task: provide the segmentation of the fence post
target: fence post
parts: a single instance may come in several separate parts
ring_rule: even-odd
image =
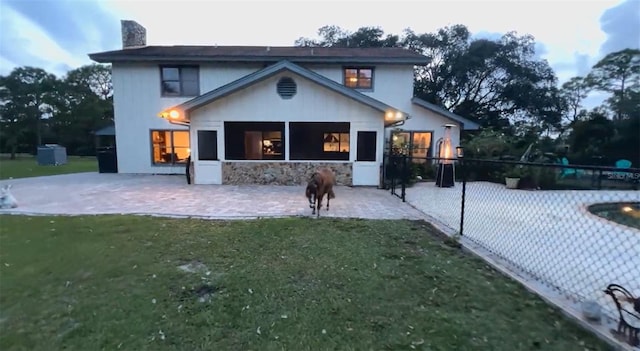
[[[464,160],[463,162],[463,157],[459,157],[459,162],[461,170],[462,180],[462,190],[461,203],[460,224],[459,233],[461,237],[463,235],[464,223],[465,206],[466,190],[466,166]]]
[[[407,183],[410,176],[410,174],[408,174],[408,166],[407,168],[408,159],[406,154],[403,154],[402,161],[403,167],[402,165],[401,178],[401,198],[404,203],[405,201],[406,187],[406,183]]]

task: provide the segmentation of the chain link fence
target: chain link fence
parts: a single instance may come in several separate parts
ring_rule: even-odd
[[[487,160],[467,159],[453,160],[453,175],[443,172],[442,163],[448,159],[430,158],[417,159],[407,156],[387,156],[397,173],[385,173],[385,185],[393,182],[404,200],[424,213],[428,220],[450,228],[548,287],[577,302],[589,300],[597,301],[609,317],[618,319],[616,307],[603,291],[611,283],[619,284],[640,296],[640,177],[640,169]],[[441,186],[438,177],[453,177],[453,186]],[[389,174],[399,178],[392,180]]]

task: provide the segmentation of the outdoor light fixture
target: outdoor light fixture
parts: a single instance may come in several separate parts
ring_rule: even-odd
[[[169,113],[169,117],[173,119],[176,119],[180,117],[180,113],[176,110],[171,110]]]
[[[166,110],[161,112],[159,115],[161,118],[168,119],[179,119],[181,115],[179,111],[175,109],[170,109],[172,110],[166,111]]]
[[[456,154],[457,158],[463,158],[464,156],[464,150],[462,146],[457,146],[456,149]]]

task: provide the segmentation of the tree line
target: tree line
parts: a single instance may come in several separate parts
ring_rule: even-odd
[[[106,65],[92,64],[69,71],[61,78],[40,68],[27,66],[14,68],[7,76],[0,76],[0,152],[11,154],[11,159],[15,158],[16,153],[36,153],[38,146],[45,144],[59,144],[65,147],[69,155],[95,155],[95,139],[94,132],[113,123],[113,92],[110,67]]]
[[[592,157],[601,156],[607,159],[627,158],[640,167],[640,49],[626,49],[608,54],[592,67],[588,75],[573,78],[559,86],[556,74],[547,62],[536,55],[534,37],[510,32],[496,39],[474,38],[465,25],[446,26],[432,33],[417,33],[407,28],[401,35],[387,34],[379,27],[361,27],[353,33],[330,25],[319,28],[317,38],[302,37],[295,41],[295,46],[348,47],[402,47],[421,53],[431,60],[427,66],[415,67],[414,95],[479,123],[483,127],[480,133],[466,133],[464,143],[474,139],[474,150],[469,150],[469,155],[494,157],[482,145],[482,140],[493,143],[497,134],[506,141],[506,153],[521,154],[528,145],[535,144],[538,151],[568,150],[572,163],[589,163]],[[69,154],[90,155],[95,153],[93,132],[114,122],[110,65],[91,64],[74,69],[61,78],[36,67],[18,67],[6,76],[0,76],[0,153],[35,152],[38,145],[56,142],[66,147]],[[601,105],[588,110],[583,103],[591,92],[598,92],[607,97]]]
[[[432,33],[417,33],[410,29],[403,30],[402,35],[386,34],[380,27],[362,27],[353,32],[348,32],[337,26],[330,25],[319,28],[316,39],[301,37],[294,44],[298,46],[348,47],[401,47],[411,49],[430,58],[429,65],[415,68],[414,95],[481,124],[483,132],[467,134],[465,139],[475,138],[474,150],[469,150],[470,155],[477,153],[483,157],[498,156],[487,152],[496,148],[483,147],[482,139],[488,144],[494,143],[497,134],[505,141],[503,153],[522,154],[529,145],[534,144],[540,153],[566,150],[573,163],[590,163],[595,155],[607,160],[625,158],[632,160],[635,166],[640,166],[640,49],[626,49],[608,54],[592,67],[585,77],[574,77],[559,87],[557,76],[546,60],[536,57],[534,36],[509,32],[496,39],[475,38],[465,25],[446,26]],[[592,91],[603,94],[607,97],[600,106],[588,109],[583,104]]]

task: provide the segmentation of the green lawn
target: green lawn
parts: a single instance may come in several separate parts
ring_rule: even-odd
[[[9,350],[327,350],[563,350],[606,350],[605,345],[519,286],[488,267],[483,262],[445,245],[432,227],[422,222],[319,219],[275,219],[231,222],[122,216],[68,217],[29,217],[4,215],[0,220],[0,350]],[[182,272],[177,266],[195,261],[209,267],[198,273]]]
[[[0,159],[0,179],[19,178],[43,176],[72,173],[85,172],[98,172],[98,166],[96,157],[92,156],[84,157],[68,156],[68,163],[63,165],[55,166],[48,165],[44,166],[38,165],[35,157],[31,156],[20,156],[14,160],[10,160],[9,157],[3,156]]]

